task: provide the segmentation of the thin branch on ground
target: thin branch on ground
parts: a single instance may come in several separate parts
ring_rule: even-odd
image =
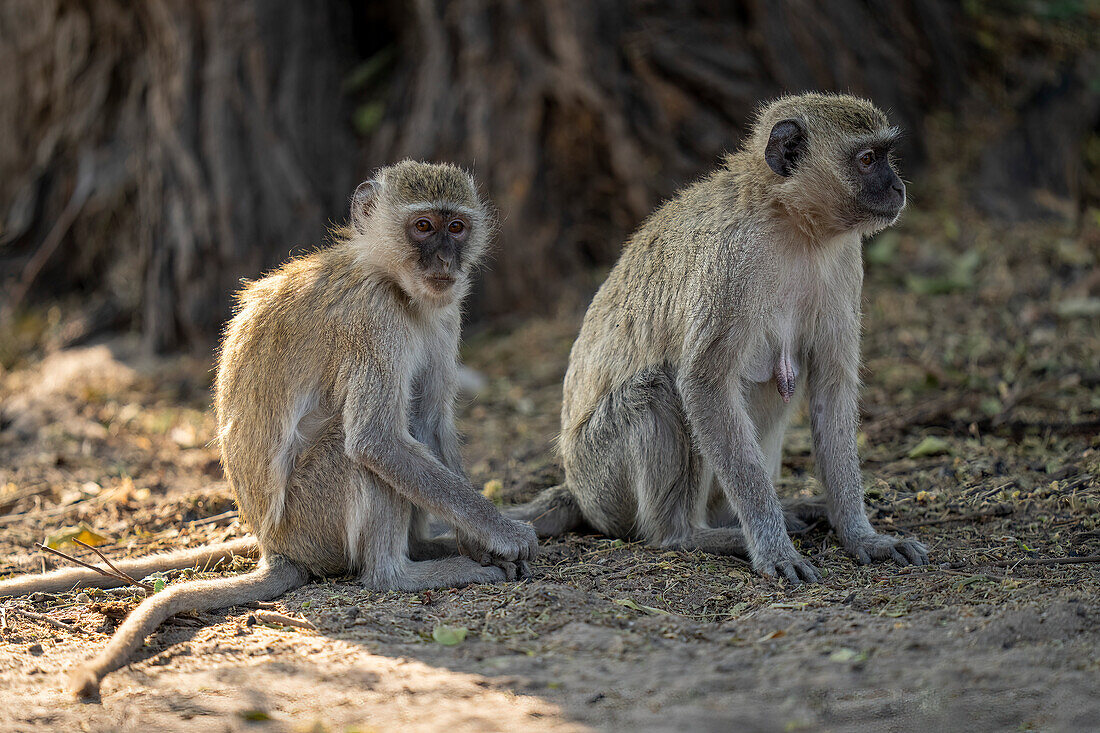
[[[1046,558],[1022,558],[1014,560],[1006,560],[984,563],[974,563],[981,565],[988,565],[998,567],[1006,567],[1010,568],[1019,565],[1054,565],[1073,564],[1100,563],[1100,555],[1095,555],[1091,556],[1068,557]]]
[[[24,499],[45,493],[51,489],[50,482],[44,482],[37,485],[24,488],[0,499],[0,511],[5,511],[14,504]],[[15,516],[17,516],[22,513],[16,513]]]
[[[194,527],[201,526],[209,524],[213,524],[225,519],[235,519],[239,517],[239,512],[236,510],[230,510],[220,514],[205,518],[188,522],[188,525]]]
[[[76,544],[91,550],[102,559],[105,564],[119,577],[127,580],[132,584],[142,588],[148,592],[153,592],[153,585],[138,580],[118,568],[97,548],[73,537],[72,541]]]
[[[87,568],[107,577],[113,578],[128,584],[134,584],[148,591],[152,592],[152,586],[138,581],[127,575],[114,570],[105,570],[92,564],[83,561],[73,556],[40,543],[36,543],[39,548],[65,559],[73,563]]]
[[[920,520],[916,520],[892,525],[894,529],[904,529],[916,527],[937,525],[955,522],[992,519],[1009,516],[1014,513],[1013,510],[998,509],[992,511],[976,512],[947,517],[932,518]]]
[[[289,616],[272,611],[262,610],[257,610],[249,614],[259,622],[276,624],[309,630],[316,630],[316,626],[307,620]]]
[[[98,635],[96,633],[80,627],[58,620],[46,615],[24,610],[19,608],[9,608],[8,612],[28,619],[43,622],[72,633],[78,633],[88,635]]]

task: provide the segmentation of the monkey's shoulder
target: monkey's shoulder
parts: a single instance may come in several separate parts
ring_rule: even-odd
[[[246,282],[238,294],[235,315],[227,331],[226,347],[236,343],[276,343],[288,355],[302,350],[349,349],[372,343],[393,348],[413,326],[407,322],[399,290],[393,283],[358,266],[352,257],[338,248],[330,248],[293,259],[255,281]]]

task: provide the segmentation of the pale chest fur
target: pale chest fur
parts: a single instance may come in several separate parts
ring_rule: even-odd
[[[857,320],[862,281],[859,235],[852,234],[811,250],[803,247],[787,254],[782,260],[783,264],[758,294],[761,303],[759,328],[753,329],[755,336],[747,347],[742,376],[750,382],[764,383],[776,378],[777,366],[787,359],[796,379],[803,373],[807,359],[821,340],[831,338],[838,331],[834,327],[841,319],[847,326],[852,319]]]
[[[410,426],[420,423],[425,404],[422,398],[428,393],[438,395],[446,391],[437,381],[453,377],[457,355],[458,331],[458,314],[447,314],[447,317],[429,319],[422,323],[414,324],[407,333],[408,340],[401,354],[404,364],[405,382],[404,386],[408,400]]]

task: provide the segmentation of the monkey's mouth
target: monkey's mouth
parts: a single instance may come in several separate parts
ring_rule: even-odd
[[[443,291],[453,286],[455,282],[455,277],[448,275],[428,275],[426,279],[430,287],[437,291]]]

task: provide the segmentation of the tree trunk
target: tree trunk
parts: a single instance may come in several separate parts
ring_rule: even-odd
[[[138,321],[149,344],[159,350],[186,344],[204,344],[219,331],[241,277],[252,276],[282,260],[292,248],[310,248],[320,241],[328,217],[340,211],[354,183],[355,167],[348,159],[355,147],[339,83],[353,53],[347,28],[350,14],[342,3],[258,2],[207,0],[89,0],[85,2],[18,0],[0,5],[0,61],[6,70],[0,89],[0,202],[8,202],[2,240],[7,250],[58,250],[47,263],[30,257],[31,270],[23,269],[22,282],[62,292],[71,289],[107,293]],[[21,296],[20,281],[11,290]]]
[[[503,215],[495,261],[472,299],[472,317],[545,311],[588,269],[613,263],[623,238],[653,206],[736,146],[760,101],[788,91],[838,89],[872,97],[906,131],[902,167],[912,176],[925,154],[922,132],[925,115],[936,109],[965,110],[986,104],[973,96],[976,19],[952,0],[725,2],[693,0],[654,3],[643,0],[423,0],[368,3],[333,0],[8,0],[0,9],[0,175],[0,261],[7,303],[74,292],[103,300],[141,329],[153,349],[208,345],[227,316],[240,277],[253,277],[292,254],[321,244],[326,223],[345,218],[348,195],[372,168],[405,157],[452,160],[472,168]],[[1100,106],[1087,86],[1095,55],[1077,54],[1060,62],[1075,74],[1053,113],[1041,93],[1028,97],[1025,131],[1006,126],[1002,147],[990,146],[984,171],[993,188],[1005,166],[1023,181],[1060,190],[1085,137],[1097,129]],[[1069,109],[1085,111],[1073,133],[1035,173],[1026,161]]]

